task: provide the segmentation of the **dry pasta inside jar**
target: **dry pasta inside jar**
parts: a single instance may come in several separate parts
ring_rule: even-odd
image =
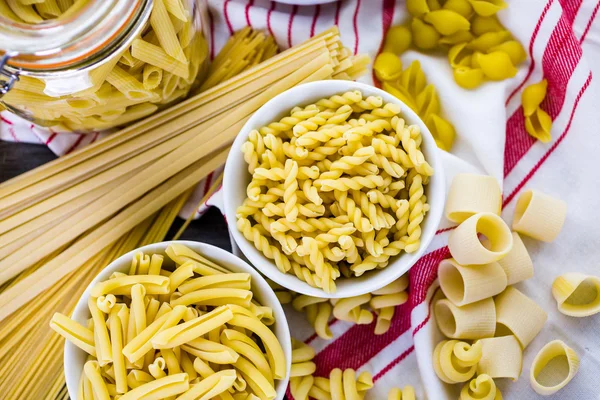
[[[147,116],[164,107],[187,96],[201,80],[206,70],[208,47],[204,32],[205,27],[203,2],[195,0],[49,0],[34,2],[0,0],[0,53],[3,57],[0,68],[4,68],[5,82],[0,81],[0,104],[5,108],[33,122],[61,131],[91,132],[121,126]]]

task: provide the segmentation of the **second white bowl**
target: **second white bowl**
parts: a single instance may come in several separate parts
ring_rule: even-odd
[[[184,245],[233,272],[245,272],[251,275],[253,298],[263,305],[271,307],[276,321],[272,328],[283,349],[286,361],[287,375],[285,379],[276,381],[275,387],[277,394],[276,400],[283,400],[288,385],[291,362],[291,340],[289,328],[283,309],[274,292],[262,276],[245,262],[231,253],[211,245],[192,241],[172,241],[148,245],[132,251],[116,259],[100,272],[87,288],[79,300],[72,315],[72,319],[85,326],[90,314],[88,307],[88,301],[92,287],[98,283],[107,280],[113,272],[127,272],[130,267],[131,261],[135,253],[141,251],[147,254],[158,254],[165,255],[165,261],[169,260],[165,252],[170,243],[179,243]],[[66,340],[64,351],[64,369],[67,387],[71,399],[77,399],[79,383],[88,354]]]
[[[326,80],[300,85],[286,91],[272,99],[255,112],[242,129],[233,144],[226,163],[223,180],[225,213],[231,233],[237,245],[250,262],[262,273],[279,284],[293,291],[311,296],[327,298],[346,298],[372,292],[392,282],[406,272],[421,256],[433,238],[437,229],[443,212],[445,192],[443,172],[436,144],[430,132],[419,116],[397,98],[378,88],[357,82],[337,80]],[[293,107],[310,105],[323,98],[353,90],[360,90],[364,96],[381,96],[385,103],[394,103],[400,105],[402,110],[401,114],[407,124],[419,126],[423,138],[421,149],[426,159],[435,170],[425,191],[430,208],[422,224],[421,244],[419,250],[411,254],[403,253],[391,259],[387,267],[369,272],[358,278],[341,278],[336,280],[337,292],[329,294],[318,288],[314,288],[290,273],[281,273],[274,262],[266,257],[236,229],[236,210],[246,198],[246,188],[251,179],[241,149],[251,130],[260,128],[287,115]]]

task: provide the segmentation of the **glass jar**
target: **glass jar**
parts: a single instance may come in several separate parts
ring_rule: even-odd
[[[206,0],[46,0],[42,1],[0,0],[0,102],[3,107],[35,123],[61,131],[91,132],[121,126],[151,114],[183,98],[202,81],[207,69],[208,49],[206,38]]]

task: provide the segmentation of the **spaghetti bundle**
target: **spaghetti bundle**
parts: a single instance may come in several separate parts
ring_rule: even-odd
[[[0,185],[0,366],[0,389],[11,398],[47,398],[66,397],[61,368],[62,339],[48,331],[47,323],[54,312],[70,313],[82,290],[101,268],[119,255],[144,244],[162,240],[190,189],[213,170],[224,162],[231,142],[248,117],[270,98],[300,83],[324,79],[352,79],[363,73],[369,57],[355,56],[342,47],[337,29],[333,28],[302,44],[273,57],[173,107],[156,114],[79,151],[68,155]]]

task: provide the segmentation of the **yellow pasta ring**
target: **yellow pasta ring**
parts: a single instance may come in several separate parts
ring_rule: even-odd
[[[510,40],[493,47],[488,50],[491,51],[502,51],[509,55],[513,64],[515,66],[521,63],[526,60],[527,54],[521,43],[515,40]]]
[[[394,85],[389,82],[382,82],[382,89],[391,94],[400,100],[404,103],[410,108],[417,113],[417,107],[415,103],[410,94],[405,91],[402,87],[398,85]]]
[[[440,44],[449,45],[455,45],[461,43],[471,42],[474,38],[473,34],[469,31],[459,31],[451,35],[447,35],[442,37],[439,41]]]
[[[440,111],[440,101],[434,86],[431,84],[426,86],[424,90],[419,93],[416,98],[416,104],[418,109],[418,113],[420,117],[424,120],[428,118],[430,114],[438,114]]]
[[[496,16],[484,17],[479,15],[475,15],[471,20],[471,31],[474,35],[479,36],[485,33],[491,32],[495,32],[505,30],[503,26],[499,21]]]
[[[413,18],[411,25],[412,32],[413,36],[413,42],[417,48],[425,50],[432,49],[436,47],[440,39],[440,35],[436,29],[432,26],[427,24],[418,18]]]
[[[574,317],[585,317],[600,313],[600,278],[580,273],[566,273],[556,278],[552,285],[552,294],[557,303],[558,309],[562,314]]]
[[[449,49],[448,54],[448,61],[452,68],[456,68],[460,66],[471,66],[471,59],[472,51],[466,49],[467,43],[461,43],[455,45]]]
[[[445,4],[443,5],[443,9],[445,9],[453,11],[468,19],[473,13],[473,9],[471,5],[468,0],[447,0]]]
[[[500,51],[496,51],[488,54],[481,54],[477,59],[477,63],[480,65],[483,72],[486,77],[492,80],[502,80],[514,77],[518,71],[512,63],[511,58],[505,53]]]
[[[419,17],[429,12],[430,10],[426,0],[407,0],[406,2],[406,6],[407,10],[412,16]]]
[[[376,58],[373,65],[374,70],[377,78],[381,81],[388,81],[398,79],[402,73],[402,63],[400,59],[396,54],[388,52],[381,52]]]
[[[432,25],[441,35],[451,35],[460,31],[468,31],[470,28],[470,21],[458,13],[457,12],[445,9],[440,9],[442,10],[432,11],[424,16],[424,21]]]
[[[525,127],[527,132],[533,137],[539,140],[543,143],[547,143],[551,141],[552,137],[551,138],[552,119],[545,111],[538,107],[533,115],[525,118]]]
[[[476,14],[483,16],[488,17],[495,15],[499,11],[507,7],[507,5],[504,0],[469,0]]]
[[[426,87],[427,81],[424,72],[422,71],[420,62],[418,60],[414,60],[407,69],[403,71],[399,81],[400,85],[404,87],[409,94],[414,98]]]
[[[483,83],[484,77],[483,71],[479,68],[475,68],[465,67],[461,66],[454,69],[453,76],[456,83],[461,87],[465,89],[473,89],[479,86]]]
[[[578,371],[580,362],[577,353],[563,342],[559,340],[554,340],[545,345],[537,354],[532,364],[530,371],[530,383],[532,387],[538,394],[546,396],[556,393],[571,381]],[[568,371],[566,375],[549,372],[542,383],[540,382],[539,377],[554,359],[563,364]],[[556,370],[558,366],[552,363],[550,369]]]
[[[485,33],[474,39],[468,44],[468,48],[475,51],[486,52],[490,51],[491,48],[499,45],[509,39],[511,36],[510,32],[504,30],[502,31]]]
[[[451,123],[445,119],[436,114],[431,114],[426,121],[426,125],[430,130],[434,137],[442,143],[445,150],[451,150],[455,137],[455,129]]]
[[[542,102],[546,96],[548,83],[546,79],[544,79],[539,82],[528,86],[524,90],[521,96],[521,100],[522,102],[524,115],[527,117],[533,115]]]
[[[410,46],[412,42],[412,32],[408,27],[401,25],[397,26],[394,26],[389,29],[386,35],[385,41],[383,49],[384,52],[390,52],[399,55],[405,52]]]

